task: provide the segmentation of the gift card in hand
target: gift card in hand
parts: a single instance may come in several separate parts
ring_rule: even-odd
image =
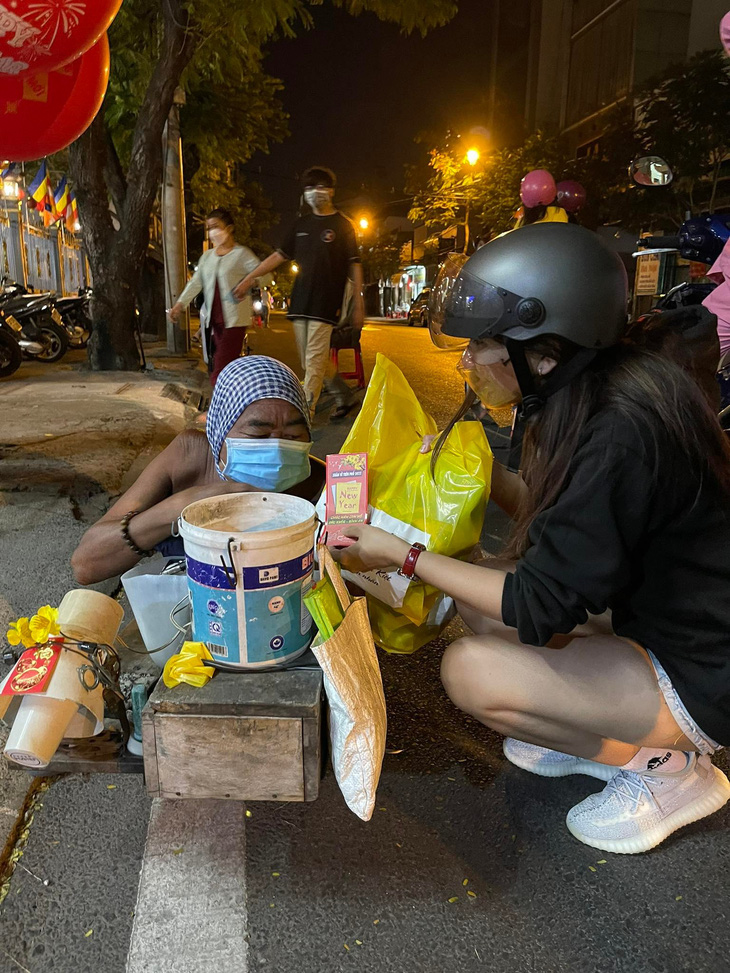
[[[325,521],[328,546],[348,546],[354,541],[343,534],[344,528],[367,522],[368,500],[367,453],[335,454],[327,456],[326,505],[326,516]]]

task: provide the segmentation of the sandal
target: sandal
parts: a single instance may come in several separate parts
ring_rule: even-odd
[[[341,405],[337,407],[331,415],[331,419],[340,419],[346,417],[352,410],[357,403],[353,402],[348,405]]]

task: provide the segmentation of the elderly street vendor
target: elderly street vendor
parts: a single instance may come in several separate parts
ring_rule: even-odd
[[[77,582],[89,585],[125,572],[143,557],[159,551],[167,555],[183,553],[180,539],[172,536],[172,527],[185,507],[194,501],[228,493],[262,490],[291,494],[315,501],[324,485],[324,463],[310,456],[311,440],[308,409],[303,389],[294,372],[279,361],[264,355],[236,359],[224,368],[216,384],[207,418],[206,432],[190,429],[181,433],[145,469],[134,484],[83,537],[71,560]]]

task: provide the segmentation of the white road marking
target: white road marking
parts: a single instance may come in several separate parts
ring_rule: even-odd
[[[128,973],[246,973],[248,966],[247,922],[245,875],[245,805],[236,801],[155,799],[152,806],[127,964]]]

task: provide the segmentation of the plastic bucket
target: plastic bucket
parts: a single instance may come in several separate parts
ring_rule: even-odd
[[[314,624],[301,596],[311,587],[314,557],[315,509],[308,501],[282,494],[251,493],[221,496],[197,501],[183,509],[178,526],[184,543],[192,608],[192,638],[206,643],[214,659],[244,670],[286,665],[307,650],[314,636]]]

